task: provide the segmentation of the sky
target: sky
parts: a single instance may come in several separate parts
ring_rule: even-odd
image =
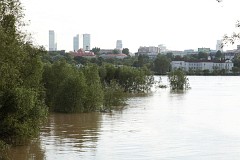
[[[32,38],[35,45],[43,46],[48,50],[48,34],[49,30],[54,30],[56,35],[56,40],[59,50],[64,50],[69,51],[73,50],[73,37],[77,34],[81,35],[86,33],[91,34],[91,48],[96,47],[103,49],[112,49],[116,47],[116,40],[122,40],[123,48],[129,48],[132,53],[136,52],[140,46],[157,46],[162,43],[170,50],[176,50],[195,49],[203,47],[216,49],[216,40],[221,39],[226,34],[230,35],[232,32],[237,31],[235,27],[236,21],[240,19],[240,14],[239,10],[240,0],[224,0],[220,4],[215,0],[66,0],[21,0],[22,4],[25,9],[25,20],[29,24],[26,29],[28,33],[32,34]],[[224,50],[234,48],[236,48],[237,43],[232,46],[225,47]],[[82,47],[82,38],[80,38],[80,47]]]

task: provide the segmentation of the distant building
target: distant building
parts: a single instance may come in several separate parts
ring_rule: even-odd
[[[84,49],[79,49],[78,51],[70,52],[69,54],[75,57],[81,57],[90,58],[94,58],[97,56],[93,53],[95,52],[88,51],[82,50]]]
[[[113,50],[115,49],[100,49],[99,54],[113,54]]]
[[[55,34],[54,30],[49,30],[49,51],[56,51],[57,49],[57,44],[55,42]]]
[[[240,50],[240,45],[237,45],[237,50]]]
[[[158,45],[159,51],[161,53],[166,53],[167,51],[166,45],[165,47],[163,44],[159,44],[161,45]]]
[[[201,71],[205,70],[209,70],[211,72],[215,70],[220,70],[225,69],[228,74],[232,69],[233,67],[233,62],[229,60],[223,61],[219,61],[203,60],[199,60],[197,61],[173,61],[171,62],[172,70],[181,69],[185,71],[196,70],[201,70]]]
[[[211,51],[211,49],[209,48],[198,48],[198,52],[201,52],[208,53],[208,55]]]
[[[231,60],[235,57],[236,53],[234,52],[224,52],[224,55],[225,59]]]
[[[142,47],[139,47],[137,55],[145,55],[150,56],[148,57],[152,59],[156,58],[156,56],[160,53],[160,49],[157,47],[152,46],[146,47],[144,46],[145,47],[140,46]]]
[[[122,44],[122,40],[117,40],[116,45],[116,49],[122,50],[123,46]]]
[[[87,51],[91,50],[90,41],[90,34],[83,34],[83,50]]]
[[[77,35],[73,37],[73,51],[78,51],[79,49],[79,34],[77,34]]]
[[[187,49],[183,51],[185,54],[197,54],[199,52],[195,52],[194,49]]]
[[[105,59],[123,59],[127,57],[127,55],[125,54],[119,53],[121,54],[103,54],[98,57],[101,57]]]
[[[222,43],[224,41],[220,40],[217,40],[216,49],[217,52],[218,50],[222,52],[223,52],[223,48]]]
[[[190,53],[186,53],[183,51],[173,50],[169,50],[168,53],[172,53],[174,57],[175,56],[181,56],[182,57]]]

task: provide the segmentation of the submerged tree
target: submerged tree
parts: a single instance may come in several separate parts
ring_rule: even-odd
[[[171,72],[168,74],[168,78],[170,83],[170,86],[171,90],[181,90],[188,89],[189,87],[189,83],[188,79],[185,74],[182,70],[178,69],[179,70],[175,70]]]
[[[117,80],[113,80],[109,83],[111,84],[105,84],[104,91],[104,101],[103,110],[106,111],[111,111],[114,107],[122,105],[124,105],[127,98],[125,92],[124,94],[124,89],[115,81]]]

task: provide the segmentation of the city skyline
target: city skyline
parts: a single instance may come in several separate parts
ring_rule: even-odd
[[[47,33],[49,29],[55,30],[57,34],[58,49],[64,49],[68,51],[72,50],[72,37],[77,33],[87,33],[91,34],[91,48],[95,47],[106,48],[113,48],[116,44],[116,40],[121,39],[124,43],[124,48],[129,48],[131,52],[136,52],[139,46],[157,46],[164,43],[168,49],[173,50],[196,49],[200,47],[205,47],[215,49],[216,45],[216,41],[221,39],[226,34],[231,34],[235,29],[235,24],[240,16],[238,12],[239,1],[235,0],[230,0],[219,3],[215,0],[203,0],[199,1],[193,0],[181,0],[183,1],[171,0],[167,1],[163,0],[151,0],[147,1],[143,0],[137,2],[122,0],[121,2],[116,0],[112,1],[108,0],[84,0],[80,1],[74,0],[69,0],[68,2],[55,0],[49,1],[44,0],[40,1],[22,0],[25,11],[26,19],[31,21],[27,27],[28,32],[32,34],[34,44],[41,45],[48,49],[48,40]],[[87,7],[83,6],[92,6],[91,10]],[[237,43],[231,48],[236,48]],[[79,8],[80,5],[84,7]]]
[[[90,34],[85,34],[87,33],[81,35],[83,36],[82,40],[83,44],[82,47],[80,47],[79,34],[75,34],[77,35],[73,37],[73,50],[68,50],[71,51],[77,51],[80,49],[86,50],[87,51],[92,49],[90,46]],[[56,51],[57,49],[57,43],[55,40],[55,31],[53,30],[49,30],[49,51]],[[176,50],[168,50],[166,46],[164,44],[160,44],[157,46],[139,46],[138,49],[139,52],[139,49],[143,47],[158,48],[160,52],[161,49],[161,53],[164,53],[168,51],[178,51]],[[214,51],[214,50],[216,51],[220,50],[218,51],[224,52],[222,45],[223,41],[224,40],[216,40],[216,44],[215,48],[209,48],[209,50]],[[116,47],[110,48],[108,49],[117,49],[122,50],[123,48],[122,40],[117,40],[116,43]],[[190,49],[178,50],[181,51],[187,52],[191,51],[191,52],[195,51],[199,51],[199,48],[207,48],[205,47],[199,47],[194,49]],[[237,48],[233,48],[234,51],[236,49],[240,46],[238,45],[237,44]],[[103,49],[105,48],[100,48]],[[65,50],[64,48],[63,50]]]

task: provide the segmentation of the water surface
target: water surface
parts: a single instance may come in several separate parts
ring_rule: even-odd
[[[14,159],[47,159],[51,160],[55,159],[59,160],[74,159],[90,159],[105,160],[109,159],[120,160],[149,160],[227,160],[240,160],[240,77],[235,76],[191,76],[189,79],[191,89],[184,92],[173,93],[168,89],[153,89],[153,93],[144,97],[135,97],[128,100],[129,105],[122,110],[111,113],[95,113],[73,114],[50,114],[47,125],[42,128],[40,137],[27,146],[16,147],[11,150],[11,157]],[[162,77],[163,84],[167,84],[167,77]]]

